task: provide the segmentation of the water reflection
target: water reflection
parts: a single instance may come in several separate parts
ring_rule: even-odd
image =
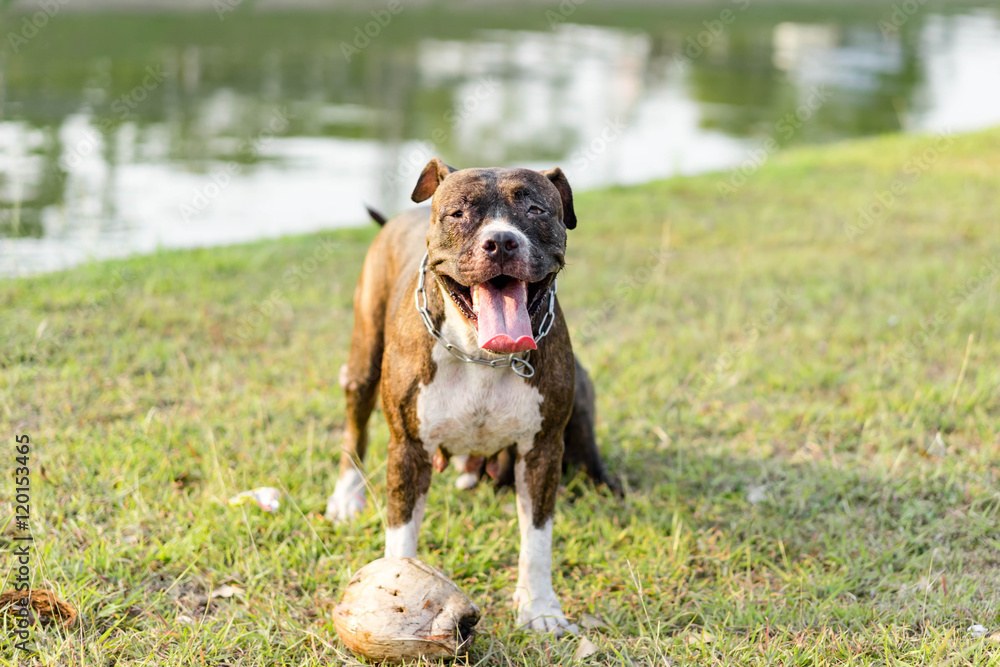
[[[245,18],[239,29],[217,34],[206,16],[62,16],[17,54],[7,52],[0,64],[0,274],[10,275],[57,269],[85,260],[176,247],[221,244],[363,222],[365,201],[390,212],[404,207],[416,173],[433,154],[457,166],[516,164],[541,168],[561,164],[577,189],[734,167],[768,136],[783,145],[894,131],[964,130],[1000,122],[1000,87],[995,85],[1000,67],[1000,21],[993,10],[960,13],[915,15],[897,35],[885,39],[874,20],[834,18],[799,23],[747,12],[691,58],[684,49],[703,28],[700,21],[652,19],[637,27],[559,25],[553,30],[467,30],[460,36],[385,36],[346,61],[334,34],[349,33],[350,21],[325,14]],[[799,110],[821,98],[804,118]]]

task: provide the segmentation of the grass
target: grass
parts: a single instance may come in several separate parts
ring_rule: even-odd
[[[555,584],[570,617],[597,616],[606,626],[585,631],[600,651],[587,661],[598,664],[997,664],[999,637],[975,638],[968,626],[1000,627],[1000,317],[1000,237],[996,229],[1000,131],[961,136],[931,157],[934,137],[890,137],[778,154],[728,197],[717,188],[727,175],[709,175],[581,194],[560,294],[580,353],[598,385],[601,448],[629,490],[619,502],[568,476],[557,510]],[[33,585],[53,589],[80,609],[81,621],[73,630],[41,629],[32,635],[40,665],[328,665],[352,660],[335,636],[330,611],[351,572],[382,554],[382,523],[377,506],[351,526],[330,526],[320,517],[336,471],[343,407],[336,374],[347,353],[352,288],[373,229],[367,228],[225,248],[165,253],[0,283],[0,436],[12,462],[15,433],[31,435]],[[530,635],[515,628],[509,601],[516,575],[517,530],[511,493],[455,491],[448,473],[432,487],[419,554],[451,575],[485,611],[470,665],[570,664],[579,640]],[[281,486],[289,494],[275,516],[225,503],[237,491],[263,485]],[[386,427],[375,414],[370,469],[379,507],[384,498]],[[863,230],[855,213],[896,181],[903,193]],[[2,532],[4,590],[13,583],[12,524]],[[205,599],[227,582],[246,592],[229,598]],[[5,518],[12,514],[12,480],[1,492]],[[14,665],[9,642],[0,655]]]

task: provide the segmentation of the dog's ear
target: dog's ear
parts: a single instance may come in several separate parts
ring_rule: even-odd
[[[573,203],[573,198],[572,191],[567,179],[562,171],[558,166],[550,170],[541,172],[545,176],[553,183],[559,193],[562,202],[563,212],[563,219],[567,229],[574,229],[577,223]]]
[[[433,195],[440,183],[447,176],[457,170],[442,162],[439,158],[435,157],[430,160],[424,168],[419,177],[416,185],[411,195],[412,201],[419,203],[425,201]]]

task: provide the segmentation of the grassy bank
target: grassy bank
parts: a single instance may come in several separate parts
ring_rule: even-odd
[[[570,617],[596,616],[606,625],[585,632],[601,651],[589,660],[602,664],[807,664],[985,663],[1000,654],[998,638],[975,639],[966,629],[974,623],[1000,630],[1000,484],[1000,236],[997,225],[1000,131],[940,142],[932,138],[896,137],[780,154],[726,196],[718,189],[726,174],[582,194],[560,293],[578,348],[598,387],[601,447],[630,492],[619,502],[567,477],[556,520],[556,588]],[[350,527],[329,526],[320,517],[335,474],[343,409],[336,377],[347,350],[353,285],[373,228],[224,248],[167,253],[0,284],[0,437],[12,462],[15,434],[30,434],[35,585],[54,589],[80,609],[76,628],[35,634],[43,664],[262,665],[334,664],[348,657],[335,637],[329,611],[351,572],[382,553],[381,518],[375,508]],[[454,491],[450,472],[432,486],[420,556],[452,575],[486,612],[470,664],[569,664],[579,640],[553,641],[516,630],[508,601],[516,575],[517,529],[511,493]],[[260,485],[282,486],[289,493],[276,515],[226,505],[229,495]],[[384,488],[385,422],[375,415],[370,469],[380,505]],[[12,587],[12,524],[2,534],[4,589]],[[856,210],[873,206],[895,185],[894,202],[865,221]],[[0,489],[5,518],[12,514],[12,481]],[[244,593],[210,598],[225,583]]]

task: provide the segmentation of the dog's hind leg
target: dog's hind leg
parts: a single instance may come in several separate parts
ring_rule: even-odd
[[[596,412],[594,388],[591,379],[577,357],[575,363],[575,389],[573,410],[564,432],[564,453],[563,460],[564,468],[574,464],[581,465],[589,477],[597,483],[605,485],[617,495],[622,495],[622,488],[618,479],[607,472],[596,442],[594,423]]]
[[[328,499],[325,516],[329,521],[342,521],[351,519],[363,509],[366,503],[366,493],[363,466],[368,440],[367,424],[377,399],[384,345],[383,338],[385,307],[384,289],[373,288],[380,279],[381,265],[370,253],[357,288],[354,305],[354,324],[349,359],[340,372],[340,383],[346,398],[346,422],[344,428],[339,474],[334,492]]]

